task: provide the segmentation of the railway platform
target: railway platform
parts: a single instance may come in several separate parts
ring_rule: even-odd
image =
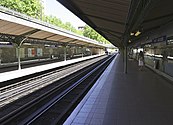
[[[72,64],[82,61],[94,58],[101,56],[103,55],[91,55],[93,56],[88,56],[80,58],[73,59],[65,61],[56,62],[48,64],[47,64],[36,66],[31,67],[18,70],[11,71],[5,72],[0,73],[0,82],[4,82],[10,80],[11,80],[22,77],[36,73],[48,70],[55,68],[56,68],[69,65]]]
[[[144,67],[143,71],[140,71],[137,65],[137,62],[133,60],[128,60],[128,73],[124,75],[123,67],[122,58],[119,54],[116,57],[97,81],[96,83],[79,104],[64,123],[64,125],[172,125],[173,123],[172,114],[173,116],[173,84],[166,79],[160,76],[148,68]]]

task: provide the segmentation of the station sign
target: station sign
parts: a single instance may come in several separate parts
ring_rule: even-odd
[[[166,35],[156,38],[152,39],[152,43],[153,43],[166,42],[167,38],[167,36]]]
[[[141,44],[146,47],[152,47],[156,46],[154,47],[159,46],[165,46],[167,43],[167,37],[168,36],[164,35],[153,39],[149,41],[144,42],[146,43]]]
[[[152,43],[151,41],[152,46],[158,48],[156,47],[161,47],[166,46],[167,42],[166,44],[167,40],[167,36],[165,35],[163,36],[162,36],[152,39]]]
[[[169,37],[167,39],[167,45],[173,44],[173,36]]]
[[[8,42],[0,42],[0,47],[13,47],[12,43]]]

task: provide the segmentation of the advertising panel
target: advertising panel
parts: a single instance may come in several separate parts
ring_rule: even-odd
[[[28,57],[34,57],[35,55],[35,49],[33,48],[28,48]]]

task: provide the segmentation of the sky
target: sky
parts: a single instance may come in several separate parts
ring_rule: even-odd
[[[56,18],[60,18],[63,23],[68,22],[69,22],[76,28],[80,27],[78,26],[83,26],[86,24],[82,21],[76,16],[62,5],[57,1],[55,0],[41,0],[43,1],[44,9],[44,13],[47,15],[52,15],[58,17]]]

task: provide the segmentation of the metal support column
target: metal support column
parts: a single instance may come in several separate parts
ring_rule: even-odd
[[[91,50],[91,57],[93,53],[93,51],[92,53],[93,49],[92,47]]]
[[[18,70],[21,70],[21,66],[20,53],[20,46],[17,47],[18,53]]]
[[[64,61],[66,61],[67,55],[67,49],[66,48],[67,46],[65,44],[64,49]]]
[[[124,51],[124,73],[127,74],[127,46],[125,46]]]
[[[21,62],[20,49],[23,43],[27,38],[28,37],[24,38],[18,45],[17,43],[18,56],[18,70],[21,70]]]
[[[127,74],[127,64],[128,58],[127,49],[129,37],[129,35],[127,35],[124,40],[124,45],[123,49],[124,53],[123,51],[124,55],[123,59],[124,57],[124,73]],[[129,34],[128,32],[127,34]]]
[[[125,54],[124,53],[125,49],[123,48],[122,47],[121,51],[123,58],[123,65],[124,63],[124,56]]]
[[[83,48],[82,46],[82,59],[84,57],[84,53]]]

